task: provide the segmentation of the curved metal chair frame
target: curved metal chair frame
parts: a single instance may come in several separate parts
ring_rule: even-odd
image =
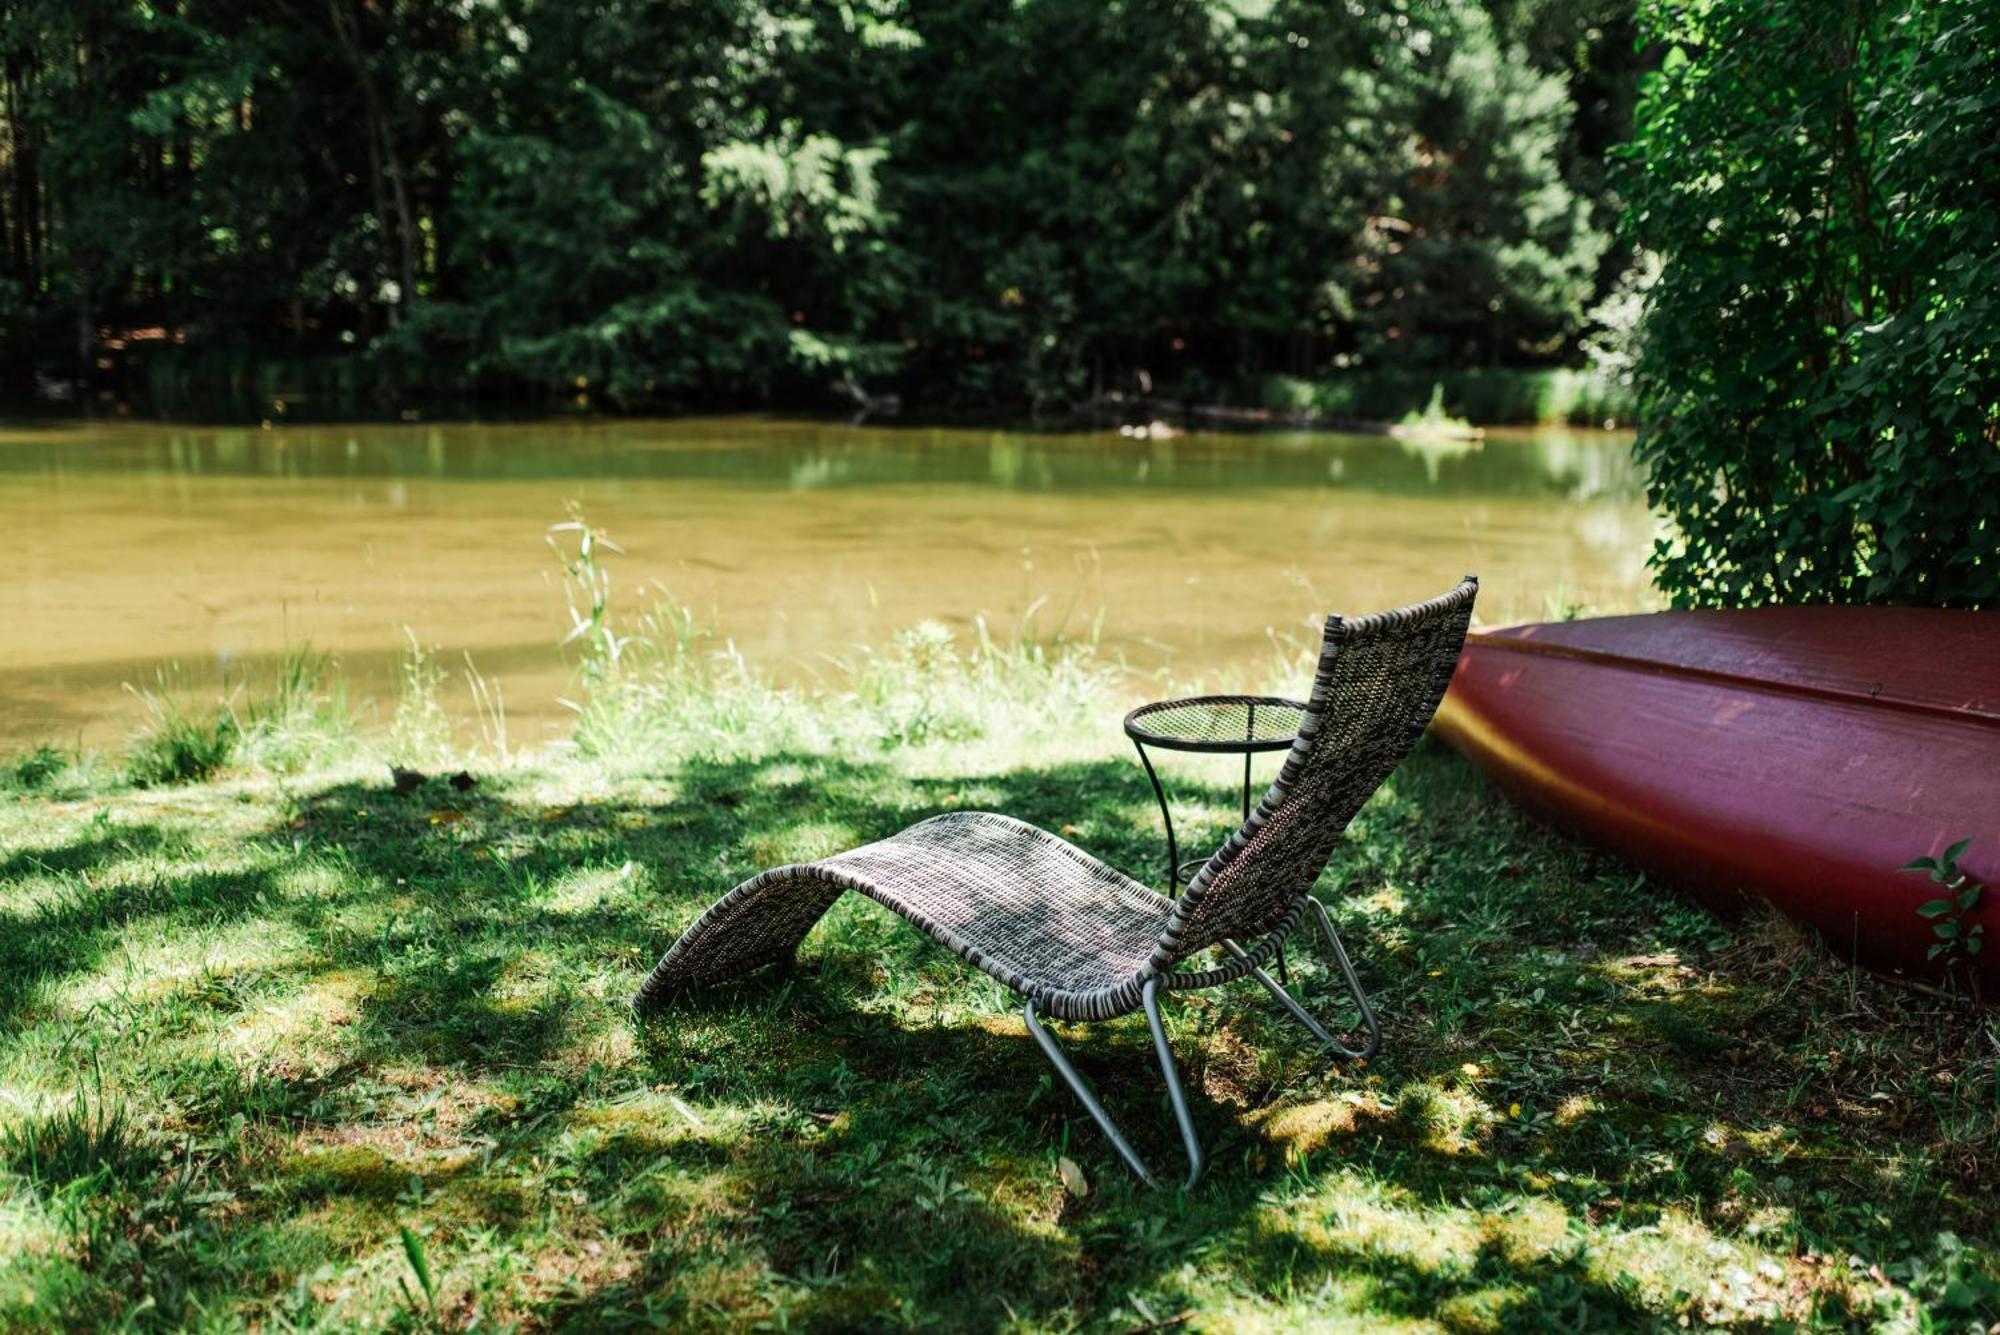
[[[1310,698],[1281,772],[1256,808],[1174,899],[1161,895],[1052,834],[995,813],[953,812],[921,822],[892,837],[817,862],[771,869],[729,891],[688,927],[646,978],[632,1004],[644,1011],[679,991],[720,982],[788,957],[839,895],[852,890],[882,903],[1024,997],[1027,1029],[1133,1172],[1149,1184],[1156,1180],[1050,1035],[1041,1017],[1097,1021],[1143,1009],[1189,1160],[1187,1187],[1199,1180],[1204,1161],[1160,1015],[1160,994],[1256,978],[1319,1042],[1348,1057],[1370,1056],[1379,1048],[1380,1026],[1327,913],[1310,891],[1348,822],[1415,744],[1447,688],[1469,623],[1478,583],[1469,575],[1455,590],[1429,601],[1351,621],[1329,617]],[[1360,1049],[1344,1046],[1265,971],[1285,940],[1311,912],[1369,1032]],[[1225,952],[1216,968],[1189,970],[1187,963],[1211,948]]]

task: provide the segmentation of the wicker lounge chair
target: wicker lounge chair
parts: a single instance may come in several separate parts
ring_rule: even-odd
[[[1431,601],[1350,621],[1329,617],[1308,708],[1281,773],[1254,812],[1199,871],[1177,901],[1161,895],[1057,837],[1005,816],[961,811],[933,817],[887,839],[820,861],[769,870],[727,893],[682,934],[645,980],[633,1005],[650,1010],[678,991],[720,982],[788,957],[841,892],[853,890],[884,904],[1024,997],[1026,1027],[1134,1173],[1150,1184],[1154,1177],[1041,1023],[1040,1015],[1098,1021],[1143,1008],[1189,1160],[1188,1187],[1199,1178],[1204,1162],[1159,1013],[1159,994],[1254,977],[1322,1043],[1347,1056],[1370,1056],[1379,1045],[1380,1027],[1324,907],[1310,892],[1350,819],[1408,752],[1431,718],[1449,682],[1471,615],[1477,584],[1469,575],[1456,589]],[[1308,913],[1325,938],[1370,1035],[1360,1050],[1342,1045],[1262,968]],[[1213,947],[1226,952],[1213,968],[1188,970],[1190,960]]]

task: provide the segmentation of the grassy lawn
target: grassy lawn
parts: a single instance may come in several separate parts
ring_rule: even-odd
[[[995,649],[963,662],[937,635],[917,634],[855,680],[846,732],[807,734],[782,691],[660,664],[597,683],[571,751],[485,762],[469,790],[436,779],[399,796],[379,752],[327,768],[273,738],[334,739],[310,683],[236,727],[208,780],[166,784],[159,735],[121,772],[42,757],[17,767],[0,803],[0,1327],[348,1328],[1545,1329],[1975,1329],[2000,1317],[1991,1170],[2000,1124],[1992,1022],[1963,1006],[1852,974],[1773,921],[1720,922],[1612,861],[1531,825],[1445,750],[1426,744],[1364,812],[1320,885],[1386,1018],[1380,1059],[1329,1066],[1253,985],[1171,998],[1167,1013],[1213,1165],[1193,1194],[1140,1189],[1035,1051],[1006,992],[873,904],[849,896],[809,940],[797,966],[637,1023],[625,1002],[654,957],[713,896],[765,865],[827,854],[948,808],[1009,811],[1143,875],[1162,861],[1157,810],[1087,663]],[[1138,1017],[1059,1030],[1084,1071],[1155,1164],[1177,1163],[1177,1144]],[[1190,844],[1221,837],[1234,801],[1229,763],[1175,768]],[[1338,987],[1332,969],[1297,960],[1293,981],[1318,1005]],[[432,724],[420,695],[397,726]]]

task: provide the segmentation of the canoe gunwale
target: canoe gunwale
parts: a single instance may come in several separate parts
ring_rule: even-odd
[[[1658,661],[1600,650],[1514,636],[1495,631],[1474,631],[1471,642],[1482,652],[1499,652],[1566,659],[1652,675],[1687,678],[1768,694],[1789,695],[1873,708],[1895,710],[2000,729],[2000,713],[1968,704],[1955,706],[1910,699],[1882,692],[1872,693],[1728,672],[1717,669]]]

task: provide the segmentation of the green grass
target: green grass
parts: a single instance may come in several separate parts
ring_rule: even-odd
[[[539,756],[462,740],[436,703],[445,675],[417,644],[386,736],[358,733],[325,663],[304,655],[270,692],[227,708],[241,726],[214,765],[139,767],[45,746],[0,769],[0,1329],[937,1329],[1974,1330],[2000,1318],[1991,1165],[2000,1146],[1999,1037],[1984,1013],[1850,972],[1774,920],[1727,923],[1525,820],[1447,751],[1423,745],[1358,819],[1320,884],[1386,1020],[1381,1058],[1329,1066],[1253,985],[1170,998],[1168,1019],[1212,1165],[1193,1194],[1138,1188],[1034,1049],[1006,991],[870,902],[849,896],[808,940],[798,964],[635,1021],[625,1003],[658,952],[715,896],[762,867],[825,855],[951,808],[1009,811],[1145,876],[1164,856],[1151,791],[1114,725],[1135,686],[1094,653],[1091,636],[908,634],[804,687],[775,687],[671,608],[621,628],[588,561],[575,568],[584,641],[573,741]],[[1140,1019],[1057,1028],[1143,1153],[1164,1167],[1178,1152]],[[1173,766],[1184,847],[1222,837],[1236,799],[1229,765]],[[388,764],[474,768],[478,785],[393,788]],[[1294,978],[1313,1005],[1338,991],[1329,967],[1295,958]]]
[[[1959,1007],[1848,973],[1773,925],[1727,926],[1524,821],[1450,755],[1427,746],[1364,813],[1322,884],[1388,1020],[1385,1054],[1367,1067],[1326,1067],[1252,988],[1174,998],[1169,1016],[1214,1165],[1194,1194],[1148,1193],[1129,1181],[1031,1046],[1004,991],[865,900],[840,904],[793,968],[636,1025],[624,1003],[650,960],[711,897],[762,865],[823,854],[952,807],[1006,809],[1137,870],[1161,857],[1146,780],[1109,747],[1096,755],[952,765],[949,746],[906,753],[778,750],[609,770],[577,757],[489,772],[469,794],[435,783],[398,798],[374,769],[57,798],[19,790],[0,809],[0,1326],[321,1328],[455,1326],[1129,1329],[1185,1315],[1191,1328],[1674,1328],[1678,1322],[1955,1329],[1998,1316],[1987,1171],[2000,1122],[1985,1020]],[[1154,1160],[1172,1162],[1175,1145],[1136,1020],[1064,1028],[1080,1063]],[[1231,793],[1197,788],[1187,818],[1219,834]],[[1301,961],[1304,992],[1329,997],[1329,971]],[[1060,1155],[1083,1166],[1089,1195],[1064,1190]]]
[[[237,763],[275,772],[293,772],[353,750],[357,726],[333,659],[306,646],[286,654],[273,681],[243,704],[240,687],[226,688],[214,703],[190,702],[185,691],[162,676],[153,689],[135,692],[146,707],[146,719],[128,749],[126,768],[128,780],[141,787],[202,782]],[[60,774],[62,754],[43,745],[15,766],[22,787],[31,773]],[[439,682],[421,646],[412,642],[405,670],[406,682],[435,692]]]

